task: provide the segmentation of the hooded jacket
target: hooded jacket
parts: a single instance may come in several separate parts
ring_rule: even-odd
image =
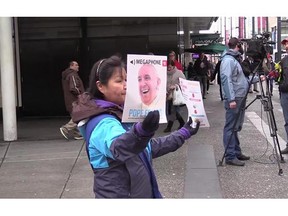
[[[66,109],[71,115],[72,109],[72,103],[77,100],[78,95],[82,94],[84,91],[84,86],[82,81],[78,74],[78,72],[70,68],[68,68],[62,72],[62,85]]]
[[[239,61],[236,60],[241,53],[237,51],[237,52],[231,49],[230,49],[225,52],[224,51],[221,61],[220,69],[221,85],[224,100],[226,100],[230,102],[235,100],[235,98],[240,98],[245,97],[249,84],[248,80],[245,76]]]
[[[110,102],[92,98],[85,93],[79,96],[79,100],[73,103],[72,120],[77,123],[79,122],[78,126],[82,125],[80,130],[85,132],[87,124],[92,117],[98,116],[104,114],[110,114],[112,117],[103,117],[92,131],[90,138],[87,142],[87,152],[90,164],[94,173],[94,192],[96,198],[153,198],[152,185],[149,173],[139,155],[143,150],[150,160],[174,151],[181,147],[185,141],[183,135],[178,131],[173,132],[168,136],[156,138],[152,138],[153,134],[146,134],[137,130],[137,124],[121,123],[123,108]]]

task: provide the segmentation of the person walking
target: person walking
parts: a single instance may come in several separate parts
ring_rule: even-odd
[[[273,59],[271,55],[268,56],[268,61],[267,66],[269,70],[268,73],[266,81],[267,87],[267,96],[269,93],[272,97],[273,95],[273,89],[275,78],[275,62],[274,64]]]
[[[195,61],[194,65],[194,69],[196,72],[199,82],[200,82],[201,90],[202,95],[203,99],[206,99],[207,89],[208,75],[210,68],[209,61],[208,63],[207,56],[203,53],[201,53],[199,58]]]
[[[221,83],[220,72],[220,68],[221,60],[218,60],[217,64],[216,64],[214,72],[213,72],[211,77],[211,81],[215,81],[213,80],[217,79],[217,83],[219,86],[219,92],[221,101],[225,100],[223,98]]]
[[[166,90],[167,94],[166,99],[166,113],[168,121],[167,127],[164,130],[165,133],[171,132],[174,122],[177,118],[179,125],[178,129],[179,129],[183,126],[185,122],[182,117],[180,113],[182,107],[180,106],[173,105],[173,97],[171,96],[176,87],[176,85],[179,85],[179,78],[181,78],[186,79],[185,75],[179,70],[176,67],[176,66],[172,60],[168,60],[167,67],[167,83]]]
[[[79,70],[79,65],[76,61],[72,61],[69,63],[69,67],[62,72],[62,86],[64,95],[64,99],[66,108],[70,115],[71,117],[72,107],[72,103],[77,100],[78,96],[84,92],[84,86],[82,81],[78,74]],[[72,119],[70,119],[70,121],[64,125],[60,127],[60,131],[64,138],[68,140],[69,140],[70,136],[77,140],[83,139],[78,129],[77,124],[72,121]]]
[[[134,124],[121,122],[126,93],[126,80],[127,76],[124,63],[116,55],[109,58],[100,60],[93,65],[90,76],[88,92],[80,95],[78,101],[74,103],[72,115],[73,121],[77,123],[86,141],[86,149],[90,164],[94,174],[94,188],[95,198],[162,198],[152,166],[152,158],[156,158],[171,152],[175,151],[182,146],[187,139],[196,134],[200,126],[200,122],[195,120],[196,124],[195,128],[191,126],[192,121],[191,117],[181,129],[167,136],[157,137],[153,137],[159,126],[160,115],[158,110],[150,111],[142,122],[138,122]]]
[[[284,55],[286,56],[281,60],[280,64],[281,70],[280,77],[276,80],[278,81],[278,85],[280,96],[280,101],[283,113],[285,123],[284,126],[286,132],[286,136],[287,142],[286,147],[282,150],[281,151],[282,154],[288,154],[288,55]],[[285,38],[281,43],[284,47],[287,53],[288,53],[288,38]]]
[[[193,67],[193,63],[191,62],[190,61],[187,69],[188,73],[188,80],[195,80],[196,74],[196,73]]]
[[[245,110],[241,110],[241,106],[245,106],[246,101],[245,97],[249,87],[248,79],[244,74],[241,66],[238,60],[239,58],[241,46],[240,41],[236,38],[231,38],[228,43],[229,49],[228,51],[224,53],[221,60],[220,69],[221,84],[224,102],[224,107],[226,111],[225,118],[225,125],[223,131],[223,140],[225,151],[225,163],[229,165],[240,166],[245,166],[244,160],[248,160],[251,158],[243,154],[240,147],[240,142],[238,137],[238,133],[242,128],[245,114]],[[236,118],[237,120],[236,125],[235,122]],[[241,115],[237,118],[237,115]]]
[[[172,60],[174,63],[177,69],[183,72],[183,68],[181,64],[176,58],[176,54],[173,50],[171,51],[170,51],[168,56],[168,60]]]

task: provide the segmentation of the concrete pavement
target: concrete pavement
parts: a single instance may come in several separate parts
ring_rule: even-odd
[[[177,151],[155,159],[153,165],[157,176],[160,189],[165,198],[279,198],[288,198],[288,178],[287,155],[283,155],[285,162],[280,164],[283,173],[282,177],[278,175],[279,167],[275,159],[275,153],[273,144],[269,138],[269,123],[260,100],[256,100],[247,110],[243,129],[239,134],[242,152],[252,157],[246,163],[244,167],[224,166],[217,166],[223,155],[222,134],[224,123],[224,114],[223,104],[219,98],[218,85],[211,85],[207,98],[204,103],[209,122],[211,128],[200,128],[199,132]],[[70,119],[66,118],[38,119],[22,119],[18,121],[18,128],[19,140],[14,142],[0,142],[0,198],[94,198],[92,189],[93,183],[93,175],[87,160],[86,152],[83,146],[83,141],[66,141],[59,132],[59,127]],[[286,136],[282,111],[276,85],[273,97],[273,108],[277,125],[278,136],[281,147],[285,144]],[[157,132],[156,136],[166,135],[162,132],[166,125],[162,124]],[[257,93],[248,94],[247,102],[252,101]],[[3,140],[2,129],[1,127],[0,140]],[[174,130],[179,126],[175,123]]]
[[[0,198],[95,198],[92,190],[93,184],[93,175],[86,155],[85,146],[83,141],[70,140],[68,141],[63,138],[59,131],[59,127],[65,122],[69,120],[68,118],[54,118],[50,119],[44,118],[31,118],[18,120],[18,140],[13,142],[0,141]],[[221,194],[216,165],[215,164],[214,153],[212,145],[208,144],[193,143],[191,138],[181,149],[157,159],[154,162],[155,171],[158,178],[160,190],[165,198],[221,198]],[[162,132],[166,125],[162,124],[159,129],[156,136],[167,135]],[[184,111],[184,115],[188,114]]]

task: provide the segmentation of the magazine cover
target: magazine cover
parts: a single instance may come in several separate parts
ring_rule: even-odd
[[[147,55],[143,55],[127,54],[127,88],[125,101],[123,114],[122,118],[122,122],[137,122],[141,121],[145,118],[149,111],[159,110],[160,114],[160,123],[167,123],[165,108],[166,110],[166,91],[167,69],[167,56]]]
[[[185,99],[187,108],[188,110],[188,116],[191,116],[193,123],[196,118],[199,119],[201,128],[202,127],[210,127],[207,116],[205,111],[202,97],[200,84],[199,81],[192,81],[179,78],[180,85],[184,99]]]

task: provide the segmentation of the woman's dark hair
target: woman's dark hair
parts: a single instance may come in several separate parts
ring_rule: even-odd
[[[96,62],[93,66],[90,73],[89,82],[88,92],[95,98],[104,99],[104,95],[99,91],[96,85],[96,82],[99,81],[104,85],[108,85],[107,84],[109,80],[112,76],[115,71],[115,69],[119,69],[119,73],[123,72],[122,71],[122,68],[125,68],[125,65],[123,61],[117,56],[110,56],[112,57],[106,59],[102,59]]]
[[[169,66],[170,65],[174,67],[175,66],[175,62],[174,61],[169,59],[168,62],[167,66]]]

